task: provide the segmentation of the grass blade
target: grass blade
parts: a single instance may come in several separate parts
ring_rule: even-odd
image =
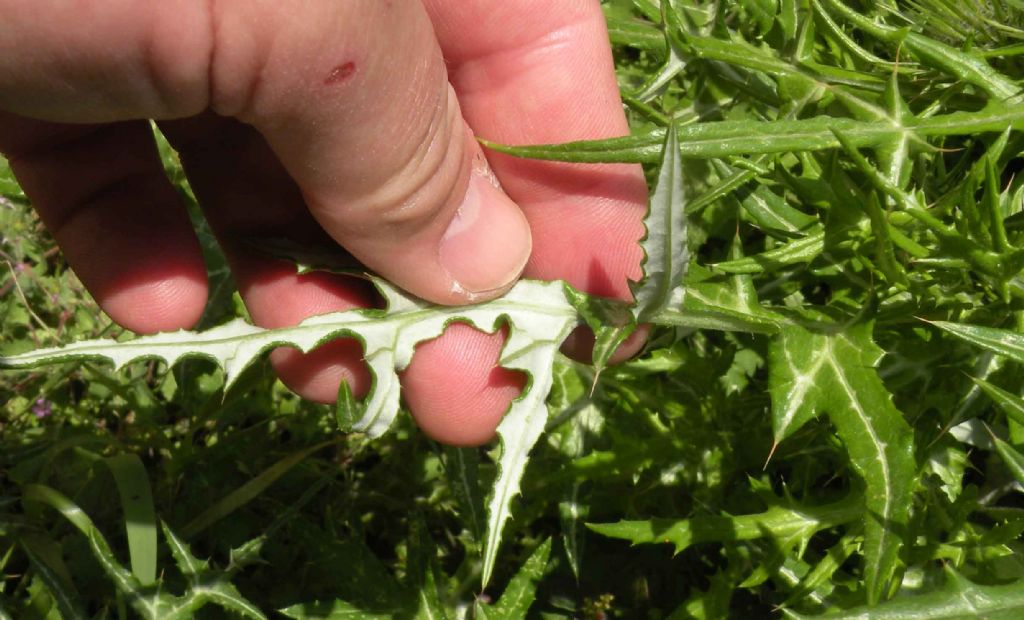
[[[257,497],[292,468],[300,463],[312,454],[330,445],[338,443],[341,439],[336,439],[329,441],[323,442],[287,456],[265,470],[215,503],[181,529],[181,537],[187,540],[194,537],[218,521],[231,514]]]
[[[103,460],[114,478],[120,497],[125,519],[130,561],[133,573],[143,586],[149,585],[155,582],[157,565],[157,531],[155,510],[147,472],[140,458],[136,454],[124,453]]]

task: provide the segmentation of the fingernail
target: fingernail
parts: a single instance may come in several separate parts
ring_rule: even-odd
[[[518,206],[503,193],[486,168],[475,166],[471,173],[465,197],[442,239],[440,247],[440,263],[453,279],[453,292],[465,294],[468,300],[505,291],[521,274],[531,253],[531,234],[527,220]]]

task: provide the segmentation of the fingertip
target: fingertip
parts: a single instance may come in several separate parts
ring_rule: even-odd
[[[281,261],[260,257],[233,247],[229,253],[245,302],[255,322],[263,327],[276,328],[293,326],[312,316],[373,306],[375,301],[371,287],[364,281],[325,272],[297,273],[294,266]],[[293,348],[279,348],[271,353],[270,360],[281,381],[291,390],[305,399],[325,404],[335,403],[341,382],[346,380],[355,396],[362,398],[368,391],[373,380],[364,362],[362,345],[353,338],[341,338],[324,344],[308,353],[303,353]]]
[[[198,323],[204,311],[207,299],[207,285],[205,271],[200,260],[199,266],[181,270],[178,274],[159,277],[155,280],[132,283],[125,282],[123,277],[120,282],[110,282],[92,288],[98,288],[97,299],[101,306],[114,322],[136,333],[146,334],[192,328]],[[144,277],[154,274],[138,274]]]
[[[343,339],[330,342],[306,354],[301,353],[295,349],[283,348],[273,351],[270,357],[274,369],[281,381],[291,390],[305,399],[324,404],[335,403],[342,380],[347,382],[354,395],[358,398],[364,397],[368,391],[372,381],[369,373],[362,361],[363,353],[360,343],[353,339]]]
[[[441,337],[418,345],[411,364],[402,375],[405,399],[415,420],[424,433],[437,441],[453,446],[478,446],[491,441],[502,418],[525,384],[525,378],[521,373],[500,367],[498,363],[505,336],[501,331],[489,335],[465,324],[456,323],[450,326]]]

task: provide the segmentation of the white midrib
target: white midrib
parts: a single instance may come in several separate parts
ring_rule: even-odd
[[[887,524],[890,519],[892,510],[891,475],[888,462],[885,453],[885,444],[878,436],[870,422],[865,411],[860,405],[852,388],[848,382],[832,351],[832,344],[830,339],[824,339],[824,357],[828,359],[830,365],[839,383],[846,394],[851,406],[861,421],[879,456],[878,461],[881,467],[885,500],[883,510],[883,525],[880,540],[880,549],[885,547],[888,530]]]
[[[800,372],[794,363],[788,346],[783,348],[786,364],[793,373],[795,378],[792,387],[786,396],[786,408],[777,432],[779,438],[785,437],[786,431],[792,422],[796,413],[813,383],[814,378],[818,373],[826,360],[824,356],[817,356],[812,365],[807,372]]]

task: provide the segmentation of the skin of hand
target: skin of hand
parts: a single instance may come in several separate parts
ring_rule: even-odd
[[[415,295],[444,305],[482,301],[502,294],[521,276],[564,280],[592,294],[630,300],[627,279],[639,280],[646,188],[639,166],[596,166],[522,160],[482,151],[473,135],[508,144],[550,143],[625,135],[628,131],[618,92],[603,16],[597,0],[359,0],[302,2],[271,0],[37,0],[0,2],[0,149],[76,273],[112,320],[140,333],[191,327],[199,318],[207,298],[206,270],[186,212],[162,170],[148,121],[153,118],[177,151],[195,193],[228,258],[243,298],[256,324],[267,327],[292,325],[311,315],[373,305],[376,299],[365,282],[326,273],[296,274],[293,266],[265,257],[243,239],[283,236],[302,243],[338,242],[362,263]],[[505,334],[486,334],[456,323],[437,339],[420,345],[403,378],[403,394],[417,422],[428,435],[456,446],[488,442],[524,377],[496,366]],[[285,384],[305,398],[332,403],[343,379],[361,396],[371,384],[356,341],[340,339],[304,356],[291,348],[274,351],[270,359]],[[565,344],[567,354],[588,357],[587,335],[576,333]],[[627,358],[643,344],[640,333],[616,353]]]

